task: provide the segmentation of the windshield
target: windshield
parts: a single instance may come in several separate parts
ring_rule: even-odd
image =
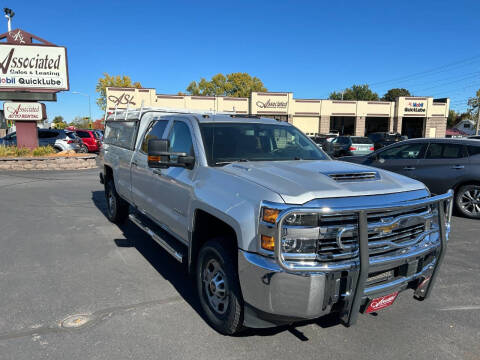
[[[237,161],[274,161],[297,160],[325,160],[329,158],[313,143],[302,133],[292,126],[270,124],[252,123],[202,123],[200,126],[207,158],[207,160],[210,166],[220,166]]]

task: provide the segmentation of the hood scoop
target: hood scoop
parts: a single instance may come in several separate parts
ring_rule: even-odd
[[[370,171],[366,172],[351,172],[331,173],[327,174],[330,178],[338,182],[359,181],[375,180],[379,180],[380,178],[379,173],[375,171]]]

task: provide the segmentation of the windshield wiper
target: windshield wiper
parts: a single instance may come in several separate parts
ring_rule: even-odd
[[[220,162],[216,162],[215,165],[216,166],[222,166],[227,165],[233,163],[230,161],[224,161]]]
[[[216,161],[215,166],[222,166],[230,164],[236,162],[249,162],[249,160],[247,159],[240,159],[236,160],[228,161],[223,161],[217,162]]]

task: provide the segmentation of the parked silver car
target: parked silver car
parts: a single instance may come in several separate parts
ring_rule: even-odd
[[[45,146],[50,145],[58,151],[72,150],[76,152],[88,152],[88,150],[80,138],[76,136],[75,132],[58,129],[38,129],[38,134],[39,146]],[[16,132],[13,132],[0,139],[0,145],[17,145],[17,138]]]

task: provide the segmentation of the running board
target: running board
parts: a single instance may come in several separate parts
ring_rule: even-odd
[[[176,249],[171,245],[163,238],[153,231],[136,216],[134,214],[130,214],[129,219],[141,229],[144,231],[154,240],[166,251],[175,258],[178,262],[183,262],[184,256],[182,252]]]

